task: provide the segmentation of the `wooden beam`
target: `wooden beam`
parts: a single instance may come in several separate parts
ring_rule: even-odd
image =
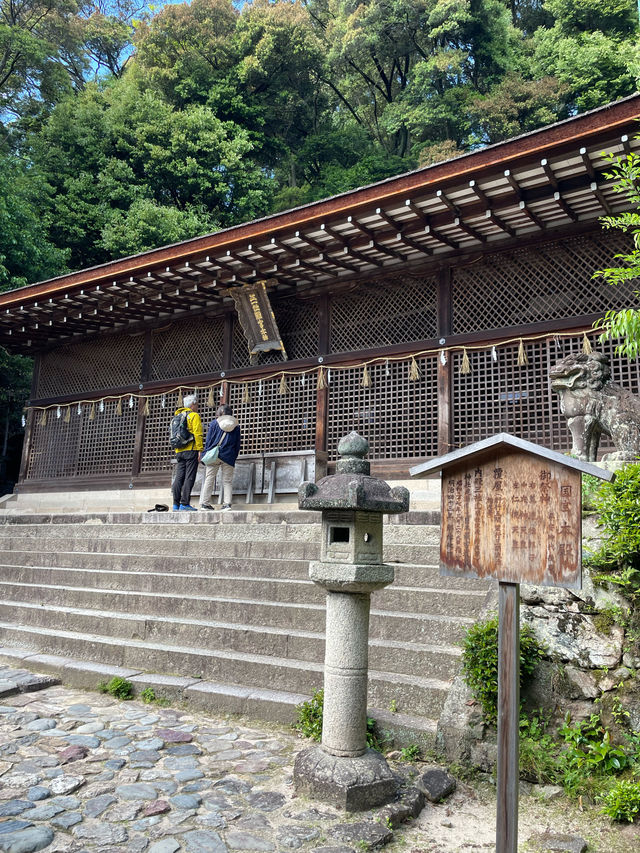
[[[365,226],[360,223],[353,217],[349,216],[346,220],[361,233],[367,237],[373,245],[374,248],[381,253],[398,259],[402,261],[406,260],[405,256],[395,249],[382,244],[379,240],[379,235],[376,231]]]
[[[349,255],[364,262],[381,268],[384,264],[380,261],[362,253],[351,245],[351,241],[329,226],[323,223],[320,228],[323,230],[337,242],[341,244],[343,249],[347,251]]]

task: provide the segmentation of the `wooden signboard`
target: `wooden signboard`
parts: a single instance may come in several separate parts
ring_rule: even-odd
[[[517,853],[519,761],[519,583],[581,588],[581,474],[585,472],[610,481],[614,475],[589,463],[579,461],[507,434],[500,434],[412,468],[411,475],[420,477],[439,472],[442,476],[441,574],[495,579],[499,581],[498,724],[496,853]]]
[[[287,355],[269,299],[266,289],[266,281],[259,281],[253,284],[244,284],[240,287],[230,289],[230,293],[234,300],[240,323],[247,339],[249,352],[252,364],[256,363],[260,353],[275,350],[281,351],[283,360],[287,360]]]
[[[502,581],[577,588],[581,587],[581,473],[555,462],[513,449],[480,455],[443,471],[442,484],[441,574],[474,577],[490,577]]]

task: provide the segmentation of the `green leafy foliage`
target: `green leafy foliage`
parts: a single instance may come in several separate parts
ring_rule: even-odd
[[[568,793],[577,795],[586,793],[593,796],[599,792],[602,778],[617,774],[630,766],[634,759],[622,745],[614,743],[611,733],[603,724],[599,714],[591,714],[587,720],[573,724],[568,719],[559,732],[566,746],[561,754],[560,767],[564,786]]]
[[[120,700],[129,700],[133,698],[133,686],[131,682],[121,677],[114,676],[109,682],[99,684],[98,688],[100,692],[109,694]]]
[[[582,507],[583,511],[593,511],[596,507],[596,499],[603,481],[600,478],[593,475],[583,473],[581,476],[582,502]]]
[[[322,733],[323,705],[324,695],[324,689],[314,691],[311,698],[297,706],[298,719],[293,727],[304,736],[309,738],[317,742],[321,742]]]
[[[498,0],[256,0],[238,5],[229,0],[192,0],[186,3],[137,4],[130,0],[105,0],[89,5],[70,0],[0,2],[0,122],[5,122],[6,151],[28,165],[23,175],[35,204],[22,205],[20,181],[0,196],[17,209],[16,230],[28,239],[16,243],[0,229],[0,276],[18,283],[54,275],[66,265],[76,269],[190,237],[366,184],[524,132],[634,92],[640,69],[634,0],[524,0],[508,3]],[[613,333],[623,327],[638,332],[635,314],[607,318]],[[23,217],[34,210],[36,230]],[[634,186],[632,163],[627,183]]]
[[[156,701],[156,696],[155,692],[152,687],[147,687],[141,692],[140,697],[142,701],[146,704],[150,704]]]
[[[520,771],[523,778],[533,782],[542,784],[558,782],[558,759],[559,747],[549,731],[547,721],[540,712],[529,717],[521,716],[519,733],[520,737],[519,746]]]
[[[419,745],[415,744],[411,744],[411,745],[404,747],[400,750],[400,757],[402,761],[413,762],[419,759],[421,755],[421,749]]]
[[[594,499],[594,505],[598,512],[604,538],[602,546],[597,550],[589,554],[585,562],[592,568],[594,581],[615,586],[633,603],[637,602],[640,595],[640,463],[626,466],[617,472],[615,481],[601,485]]]
[[[298,721],[292,726],[303,735],[317,742],[321,742],[322,736],[324,689],[315,690],[310,699],[297,706]],[[381,742],[377,732],[376,724],[373,718],[367,717],[367,744],[371,749],[381,750]]]
[[[625,821],[632,823],[640,812],[640,782],[633,781],[628,779],[620,779],[603,798],[602,812],[607,815],[614,821]]]
[[[476,700],[480,703],[485,721],[495,726],[497,720],[498,674],[498,620],[497,616],[488,620],[476,623],[466,633],[463,645],[462,666],[464,680],[470,688]],[[523,625],[520,634],[520,684],[525,683],[531,676],[543,654],[543,649],[538,643],[528,625]]]
[[[615,229],[630,234],[633,240],[633,246],[629,252],[614,255],[614,259],[619,262],[617,266],[597,271],[593,276],[602,278],[609,284],[614,286],[636,280],[640,274],[640,185],[640,159],[634,152],[616,159],[610,158],[612,169],[606,176],[615,182],[613,188],[616,193],[623,195],[637,209],[614,216],[601,217],[601,223],[605,229]],[[620,310],[610,310],[593,326],[602,330],[600,341],[617,340],[616,352],[636,359],[640,353],[640,311],[632,305]],[[636,299],[640,296],[639,291],[633,291]]]
[[[620,785],[620,796],[613,796],[605,812],[616,821],[624,818],[615,816],[618,809],[622,812],[626,803],[627,781],[636,772],[640,755],[639,749],[640,733],[629,731],[627,715],[620,706],[617,720],[618,726],[617,740],[604,723],[600,714],[594,712],[588,719],[574,723],[568,716],[555,734],[549,731],[547,723],[541,715],[533,715],[530,719],[522,718],[520,722],[520,766],[523,777],[539,783],[555,783],[563,786],[566,793],[573,798],[581,797],[593,802],[602,800],[607,804],[609,795]],[[628,801],[633,802],[633,788],[628,789]]]

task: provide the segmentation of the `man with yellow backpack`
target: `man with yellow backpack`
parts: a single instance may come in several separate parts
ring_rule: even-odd
[[[191,492],[196,477],[198,465],[203,447],[203,428],[198,409],[197,395],[193,394],[184,398],[184,406],[177,408],[170,425],[170,445],[176,454],[176,470],[172,488],[174,511],[198,511],[190,503]]]

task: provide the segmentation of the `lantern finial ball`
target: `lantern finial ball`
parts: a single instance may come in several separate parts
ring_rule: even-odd
[[[370,474],[370,463],[366,459],[369,449],[369,444],[367,440],[356,432],[353,431],[341,439],[338,444],[338,453],[340,457],[336,467],[338,473],[357,473]]]

